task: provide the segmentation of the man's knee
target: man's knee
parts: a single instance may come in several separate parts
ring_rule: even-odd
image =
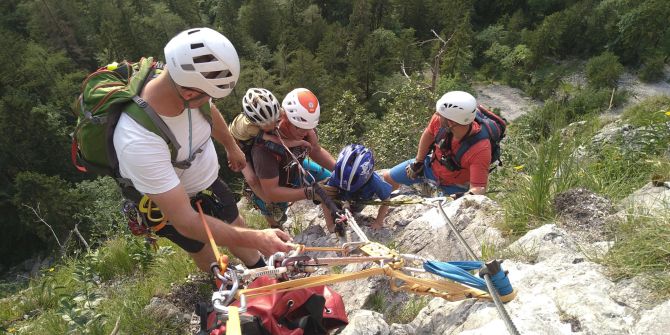
[[[391,176],[390,171],[389,169],[382,171],[382,176],[384,180],[392,186],[393,190],[395,190],[399,188],[400,184],[395,181]]]

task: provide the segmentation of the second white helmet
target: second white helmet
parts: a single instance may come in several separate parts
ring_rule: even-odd
[[[263,88],[249,88],[245,94],[242,100],[243,111],[246,116],[255,123],[261,125],[274,125],[279,120],[280,114],[280,108],[279,103],[275,96],[268,90]]]
[[[468,125],[474,121],[477,107],[476,99],[469,93],[461,91],[452,91],[443,95],[436,103],[436,109],[437,113],[446,118],[462,125]]]
[[[175,83],[183,87],[200,89],[213,98],[222,98],[231,93],[239,77],[240,71],[240,64],[237,52],[232,44],[224,35],[210,28],[193,28],[184,31],[172,38],[164,48],[165,58],[170,76]]]
[[[302,129],[314,129],[318,124],[320,116],[320,105],[316,96],[309,90],[305,88],[297,88],[287,94],[283,100],[282,106],[290,122],[295,126]]]

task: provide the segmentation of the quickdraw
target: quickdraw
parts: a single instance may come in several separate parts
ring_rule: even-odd
[[[143,207],[138,206],[135,202],[126,199],[122,204],[121,210],[127,221],[127,225],[132,234],[136,236],[143,236],[146,244],[151,246],[154,250],[158,250],[157,239],[153,234],[164,227],[167,221],[168,220],[161,215],[160,220],[155,226],[148,223],[153,216],[147,215],[147,213],[154,213],[159,208],[151,205],[154,203],[152,203],[146,195],[142,197],[143,203]]]

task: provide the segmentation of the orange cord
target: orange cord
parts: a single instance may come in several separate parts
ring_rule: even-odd
[[[223,254],[223,255],[220,254],[208,224],[201,206],[201,200],[198,200],[196,203],[201,220],[204,226],[209,239],[210,244],[212,248],[217,262],[220,268],[221,273],[225,273],[227,269],[229,259],[227,255]]]

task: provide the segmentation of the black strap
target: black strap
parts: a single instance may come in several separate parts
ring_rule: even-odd
[[[254,139],[255,143],[262,145],[268,149],[270,151],[283,157],[287,155],[286,150],[283,146],[272,141],[266,140],[262,137],[264,133],[265,132],[260,132]]]
[[[302,329],[305,335],[318,335],[327,334],[327,330],[323,326],[323,314],[326,298],[317,294],[312,294],[299,309],[307,314],[296,320],[289,320],[286,314],[277,321],[291,330],[299,328]]]

